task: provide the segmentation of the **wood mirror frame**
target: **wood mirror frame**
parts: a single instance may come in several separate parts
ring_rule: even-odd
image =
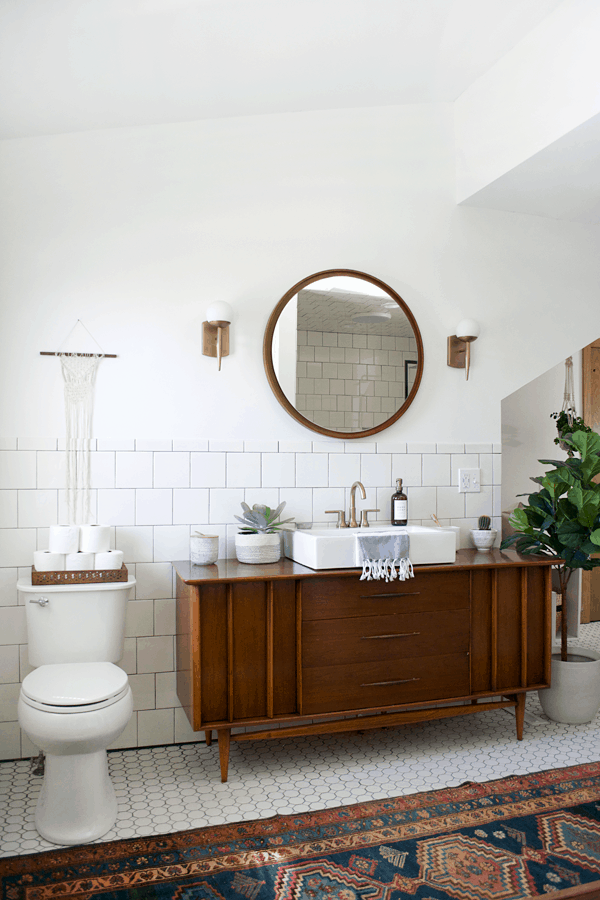
[[[378,278],[359,271],[348,269],[332,269],[319,272],[301,280],[287,291],[275,307],[268,321],[265,333],[263,347],[263,359],[268,382],[275,396],[281,405],[293,418],[306,427],[322,435],[347,440],[369,436],[378,433],[387,428],[400,418],[407,410],[416,396],[422,377],[424,358],[421,334],[413,314],[403,299],[391,288]],[[312,422],[293,406],[281,387],[274,368],[272,349],[274,334],[280,315],[290,300],[299,292],[314,282],[337,276],[352,277],[369,282],[383,291],[398,304],[410,324],[417,346],[417,368],[412,388],[400,407],[383,422],[373,427],[355,431],[341,431],[321,426]]]

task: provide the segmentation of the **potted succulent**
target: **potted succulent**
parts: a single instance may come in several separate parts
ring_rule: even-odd
[[[561,650],[552,654],[551,671],[551,688],[539,691],[540,702],[546,714],[555,721],[573,724],[591,721],[600,706],[600,654],[586,648],[569,651],[567,640],[566,590],[571,578],[576,569],[590,570],[600,565],[600,559],[594,556],[600,549],[600,484],[593,479],[600,474],[600,434],[582,429],[560,435],[560,439],[570,456],[564,460],[539,460],[543,464],[553,467],[543,476],[532,478],[541,488],[528,496],[528,504],[515,509],[508,522],[516,531],[502,542],[501,548],[513,546],[523,554],[541,554],[555,558],[561,609]]]
[[[236,536],[235,543],[237,560],[244,563],[259,564],[279,561],[281,554],[281,538],[279,532],[281,526],[294,520],[292,518],[278,521],[280,515],[286,504],[284,500],[274,511],[265,505],[255,504],[252,508],[244,502],[241,503],[244,513],[243,517],[235,516],[238,521],[242,523],[242,527]]]
[[[484,515],[478,518],[478,529],[471,529],[471,536],[474,546],[480,551],[489,551],[493,546],[496,538],[497,530],[491,528],[491,517]]]

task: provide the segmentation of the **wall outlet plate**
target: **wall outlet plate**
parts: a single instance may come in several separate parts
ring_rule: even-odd
[[[459,468],[458,473],[458,488],[459,492],[480,492],[481,488],[481,479],[480,468]]]

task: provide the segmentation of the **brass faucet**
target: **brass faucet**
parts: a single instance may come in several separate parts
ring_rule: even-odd
[[[352,486],[350,492],[350,518],[349,527],[354,528],[359,527],[359,524],[356,519],[356,488],[359,487],[362,495],[362,499],[366,499],[366,492],[363,484],[359,481],[355,481]]]

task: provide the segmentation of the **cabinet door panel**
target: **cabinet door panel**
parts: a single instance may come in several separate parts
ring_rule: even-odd
[[[202,586],[200,593],[200,702],[202,722],[227,721],[228,716],[227,617],[227,605],[226,586],[222,584]]]
[[[469,694],[469,669],[467,653],[434,657],[406,659],[314,668],[303,670],[303,711],[305,715],[346,710],[377,708],[415,702],[463,696]]]
[[[467,608],[469,604],[469,573],[465,571],[420,572],[416,568],[415,577],[404,582],[361,581],[356,573],[336,578],[323,578],[307,579],[303,586],[303,620],[340,618],[367,615],[382,615],[407,612]]]
[[[238,719],[267,716],[267,591],[265,582],[253,582],[233,586],[232,666],[231,664],[233,704],[232,719]]]
[[[277,716],[297,711],[296,665],[296,590],[294,581],[277,582],[273,581],[273,714]]]
[[[347,618],[336,621],[328,620],[314,620],[303,623],[303,667],[310,667],[395,659],[395,658],[439,655],[449,648],[456,652],[469,650],[469,611],[465,610],[443,610],[432,613],[409,613],[396,615]]]

